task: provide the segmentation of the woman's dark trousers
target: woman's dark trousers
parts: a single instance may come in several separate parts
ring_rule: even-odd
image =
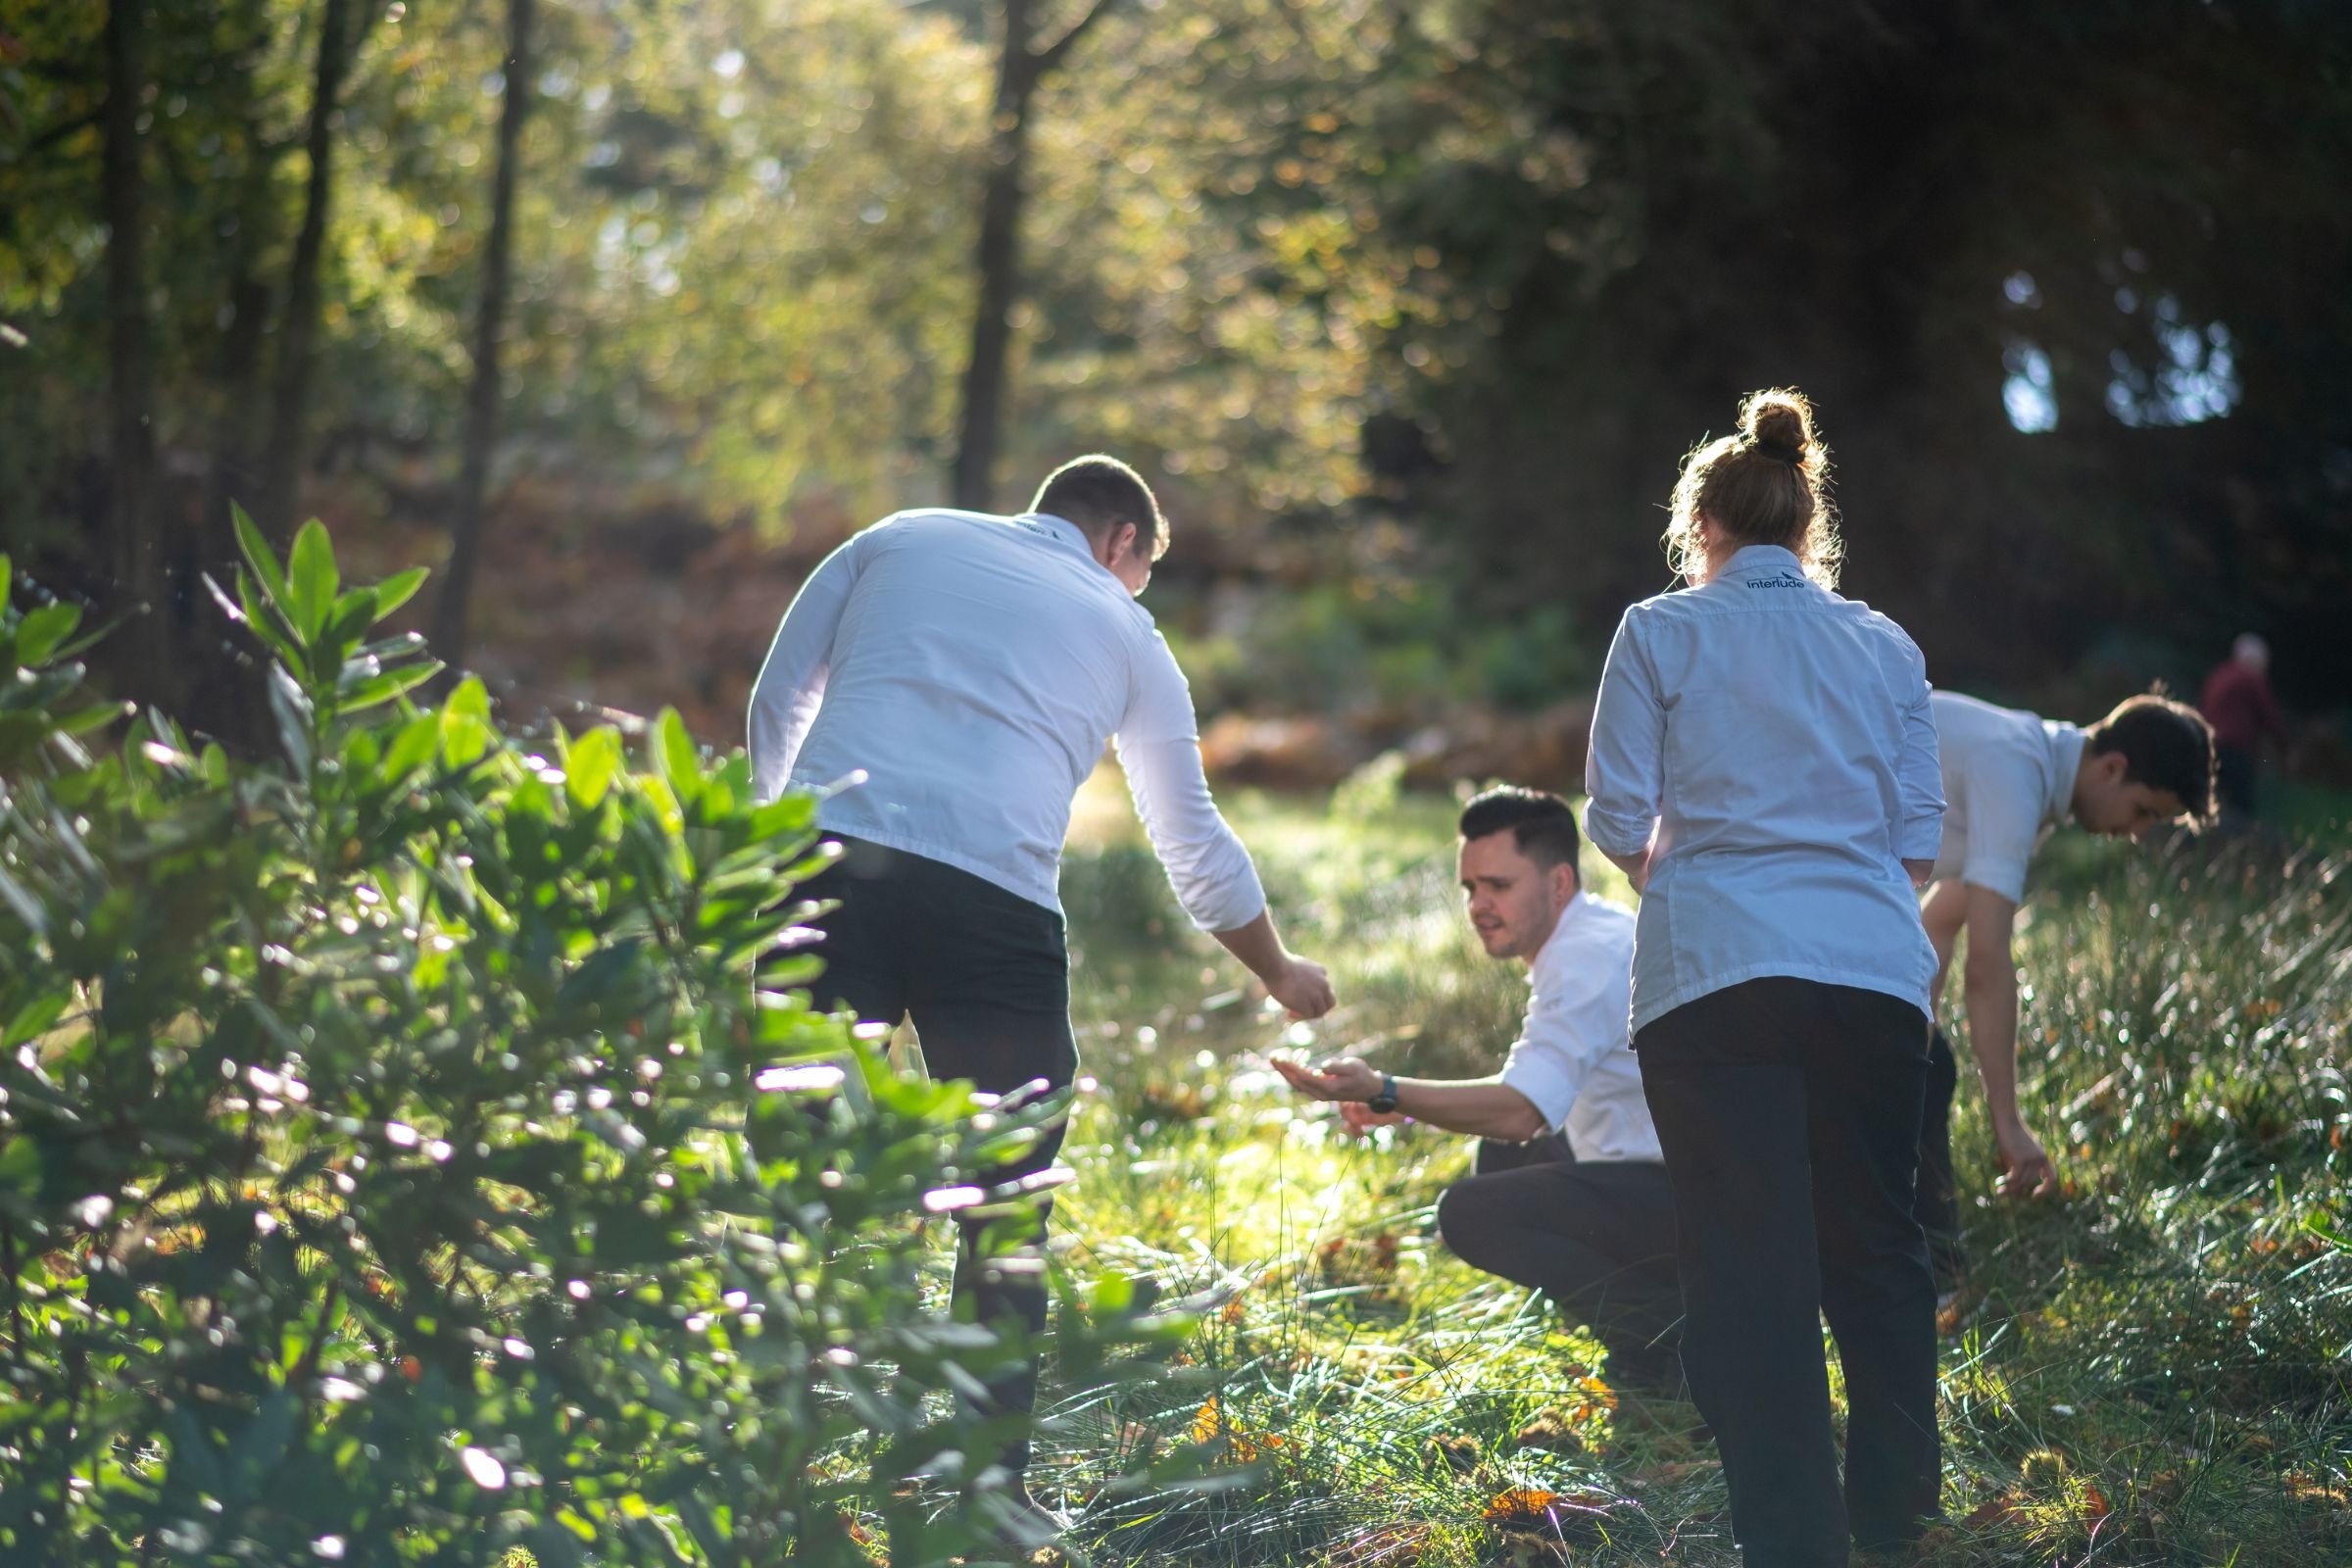
[[[1676,1008],[1637,1032],[1645,1089],[1674,1187],[1686,1315],[1681,1353],[1693,1397],[1716,1435],[1730,1492],[1733,1526],[1748,1568],[1844,1568],[1850,1541],[1869,1549],[1897,1546],[1915,1538],[1938,1506],[1935,1298],[1925,1239],[1914,1214],[1914,1186],[1929,1041],[1929,1021],[1914,1004],[1869,990],[1773,976],[1729,987]],[[1820,1325],[1825,1315],[1839,1350],[1848,1398],[1845,1463],[1841,1485]]]

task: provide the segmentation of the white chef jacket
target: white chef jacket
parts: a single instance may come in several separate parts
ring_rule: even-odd
[[[824,787],[862,771],[864,782],[832,795],[820,806],[819,826],[956,866],[1058,913],[1057,871],[1073,796],[1112,739],[1144,826],[1188,914],[1205,930],[1246,926],[1266,906],[1250,856],[1217,811],[1203,776],[1189,687],[1149,613],[1092,555],[1084,532],[1064,518],[934,510],[900,513],[853,537],[818,565],[784,615],[750,701],[749,743],[759,795],[769,800],[790,784]]]

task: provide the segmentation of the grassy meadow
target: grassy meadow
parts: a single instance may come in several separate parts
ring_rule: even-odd
[[[1270,1051],[1354,1051],[1402,1072],[1488,1071],[1513,1034],[1524,994],[1522,971],[1488,960],[1467,936],[1451,887],[1451,801],[1404,796],[1376,769],[1325,802],[1243,796],[1229,803],[1296,948],[1332,964],[1343,1006],[1314,1025],[1289,1025],[1255,1005],[1237,969],[1181,920],[1111,779],[1089,786],[1065,873],[1086,1092],[1063,1159],[1079,1173],[1055,1210],[1057,1244],[1076,1267],[1145,1275],[1202,1313],[1176,1376],[1148,1395],[1102,1398],[1049,1382],[1038,1486],[1078,1512],[1073,1544],[1098,1563],[1438,1567],[1442,1565],[1734,1561],[1714,1452],[1689,1403],[1617,1396],[1596,1345],[1567,1331],[1541,1298],[1465,1269],[1435,1239],[1433,1203],[1469,1161],[1468,1141],[1414,1126],[1348,1141],[1324,1109],[1297,1103],[1264,1065]],[[2065,1175],[2064,1195],[2029,1203],[1978,1199],[1967,1220],[1978,1294],[1947,1320],[1942,1365],[1948,1522],[1921,1556],[1929,1564],[2352,1563],[2352,862],[2259,840],[2129,848],[2077,840],[2045,856],[2023,924],[2025,1104]],[[1206,1481],[1177,1492],[1122,1495],[1102,1483],[1139,1456],[1193,1446],[1208,1460]],[[1955,1140],[1964,1187],[1988,1194],[1994,1164],[1978,1088],[1965,1077]],[[1625,901],[1623,880],[1594,863],[1592,890]]]

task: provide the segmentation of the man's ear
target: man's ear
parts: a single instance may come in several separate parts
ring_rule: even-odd
[[[1564,906],[1580,889],[1581,881],[1573,862],[1563,861],[1551,868],[1553,887],[1556,901]]]

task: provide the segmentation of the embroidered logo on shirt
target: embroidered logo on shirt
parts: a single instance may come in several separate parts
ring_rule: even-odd
[[[1773,577],[1743,579],[1743,586],[1752,589],[1792,589],[1805,587],[1808,579],[1783,570]]]

